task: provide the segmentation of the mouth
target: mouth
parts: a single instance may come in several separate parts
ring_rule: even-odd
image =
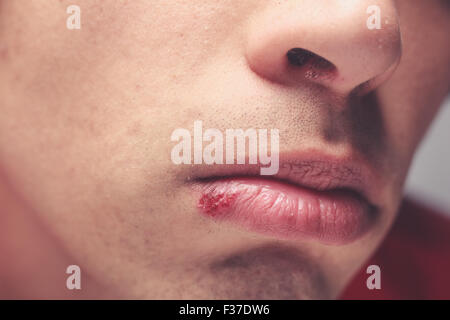
[[[370,230],[379,215],[379,207],[375,204],[376,194],[379,187],[378,180],[366,162],[356,160],[314,155],[293,157],[281,155],[279,172],[273,176],[260,176],[258,165],[202,166],[190,181],[193,188],[198,197],[197,208],[201,215],[219,222],[228,223],[243,229],[279,239],[298,240],[312,239],[327,244],[337,245],[350,243],[360,238]]]

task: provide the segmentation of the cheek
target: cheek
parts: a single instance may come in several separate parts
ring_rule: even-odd
[[[450,26],[448,11],[444,10],[431,1],[414,4],[409,1],[398,1],[403,51],[401,61],[392,77],[378,90],[382,110],[384,115],[385,129],[388,133],[392,152],[396,154],[399,162],[408,163],[411,159],[415,150],[436,114],[442,101],[449,92],[450,74],[450,45],[448,41],[448,30]]]

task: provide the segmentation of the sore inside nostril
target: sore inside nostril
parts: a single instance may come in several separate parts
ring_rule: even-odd
[[[333,64],[327,60],[307,50],[300,48],[293,48],[288,51],[286,55],[288,60],[289,64],[296,67],[300,67],[304,66],[308,64],[311,68],[324,71],[328,70],[330,71],[335,68]]]

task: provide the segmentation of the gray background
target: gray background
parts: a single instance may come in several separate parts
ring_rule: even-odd
[[[450,95],[446,100],[432,126],[429,130],[418,150],[413,162],[409,176],[406,185],[406,194],[419,200],[430,206],[445,212],[450,216]]]

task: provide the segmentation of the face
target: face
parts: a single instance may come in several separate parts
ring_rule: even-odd
[[[120,1],[78,0],[81,11],[81,30],[66,29],[67,8],[73,1],[0,1],[0,97],[0,167],[5,187],[33,223],[41,225],[61,250],[48,249],[48,256],[63,256],[71,264],[77,264],[88,278],[84,283],[97,297],[110,296],[133,298],[292,298],[336,298],[354,273],[375,250],[392,225],[402,196],[402,187],[415,150],[449,89],[450,51],[448,36],[450,11],[447,1],[400,0],[379,2],[380,28],[369,28],[372,1],[263,1],[203,0],[199,1],[151,0]],[[177,142],[170,139],[175,129],[184,128],[194,134],[194,121],[202,121],[203,131],[212,127],[225,134],[227,129],[277,129],[279,133],[279,172],[272,176],[260,176],[258,164],[175,164],[171,155]],[[293,211],[296,221],[288,220]],[[308,209],[301,208],[300,198]]]

